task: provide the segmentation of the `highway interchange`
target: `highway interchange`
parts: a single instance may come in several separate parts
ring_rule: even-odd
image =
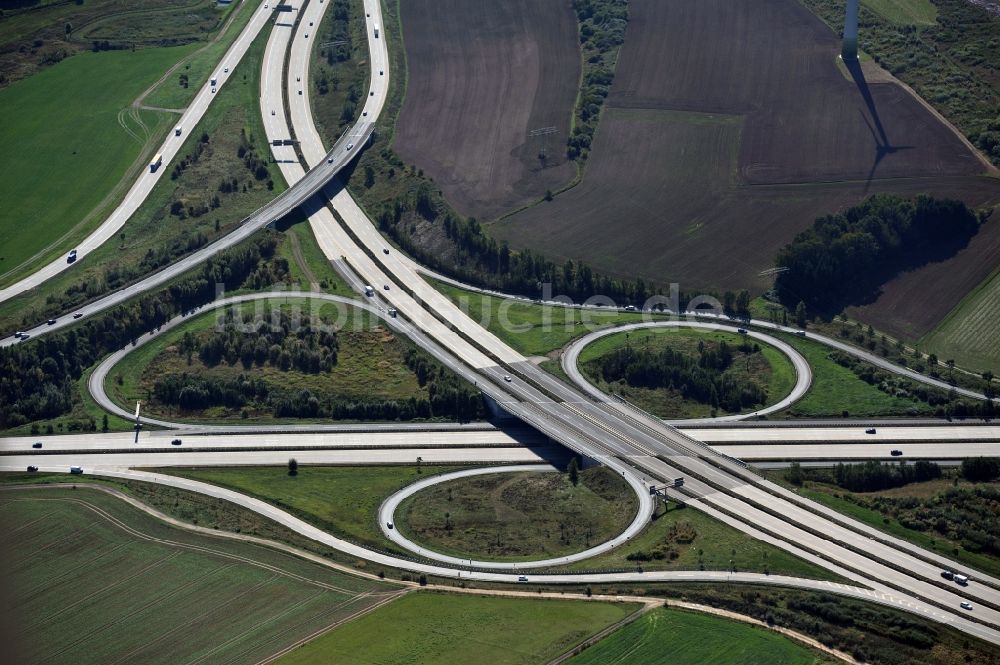
[[[307,82],[310,51],[309,22],[318,25],[327,3],[312,1],[301,8],[293,25],[274,25],[263,61],[261,107],[269,140],[296,137],[299,150],[274,149],[290,189],[242,223],[238,230],[165,270],[78,310],[86,318],[160,285],[301,206],[323,251],[354,287],[375,284],[379,294],[366,304],[381,313],[395,307],[400,317],[384,319],[396,331],[409,336],[479,388],[501,408],[550,439],[594,461],[615,469],[634,485],[660,485],[684,476],[684,487],[669,494],[746,532],[849,578],[857,587],[805,581],[781,582],[864,597],[930,617],[995,643],[1000,643],[1000,581],[978,573],[965,589],[941,579],[942,567],[962,568],[934,553],[900,541],[761,479],[730,452],[714,450],[691,435],[711,430],[679,430],[627,405],[603,397],[598,401],[546,373],[476,323],[419,276],[420,267],[389,246],[344,188],[330,179],[358,153],[371,135],[386,99],[389,73],[385,30],[377,40],[372,33],[375,22],[384,26],[378,2],[366,0],[372,85],[361,119],[326,152],[311,119],[307,85],[297,86],[296,76]],[[254,463],[281,463],[289,457],[288,451],[254,450],[204,452],[102,452],[100,464],[87,466],[103,476],[139,479],[188,489],[234,502],[276,520],[302,534],[353,555],[400,568],[465,579],[515,582],[515,574],[401,560],[340,541],[272,506],[228,490],[156,473],[128,469],[134,465],[168,466],[175,457],[202,465],[252,459]],[[646,582],[661,579],[721,579],[778,583],[774,577],[639,572],[583,575],[549,574],[532,576],[532,581],[549,583]],[[22,441],[3,441],[3,466],[34,458],[41,469],[66,470],[73,453],[11,454]],[[318,450],[300,444],[299,461],[357,460],[358,450],[344,446]],[[455,455],[454,448],[434,447],[401,449],[388,447],[362,451],[367,459],[405,454],[411,462],[417,449],[432,455]],[[41,325],[32,331],[33,337],[75,323],[65,316],[53,326]],[[518,445],[472,448],[485,456],[518,449]],[[975,613],[959,610],[960,601],[975,601]],[[511,455],[507,460],[495,456],[488,461],[538,461]],[[990,450],[991,440],[962,443]],[[883,367],[887,362],[873,355],[870,361]],[[187,437],[181,447],[188,449],[193,439]],[[147,461],[136,461],[136,455],[147,455]]]

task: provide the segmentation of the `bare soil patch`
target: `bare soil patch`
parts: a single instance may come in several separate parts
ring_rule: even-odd
[[[405,162],[415,164],[431,176],[459,213],[486,219],[536,199],[573,179],[576,167],[565,160],[565,145],[580,73],[576,20],[569,3],[510,0],[485,3],[474,0],[406,0],[401,3],[408,71],[407,95],[398,120],[394,148]],[[532,136],[531,131],[554,127],[555,132]]]

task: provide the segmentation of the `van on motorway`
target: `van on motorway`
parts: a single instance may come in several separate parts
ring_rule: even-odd
[[[83,474],[83,470],[81,466],[71,466],[70,469],[70,473],[75,475],[79,475]]]
[[[969,582],[969,577],[965,575],[961,574],[955,574],[952,579],[958,584],[963,586],[967,586]]]
[[[364,289],[365,295],[369,297],[373,297],[375,293],[374,288],[370,285],[365,285]]]
[[[181,126],[177,126],[175,129],[175,136],[181,136],[182,132],[182,128]]]
[[[517,581],[520,583],[524,583],[528,582],[528,578],[529,577],[521,575],[523,576],[519,576]]]

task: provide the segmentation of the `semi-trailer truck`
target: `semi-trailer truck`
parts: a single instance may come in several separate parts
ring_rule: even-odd
[[[162,154],[158,152],[150,163],[150,172],[154,172],[161,166],[162,162]]]

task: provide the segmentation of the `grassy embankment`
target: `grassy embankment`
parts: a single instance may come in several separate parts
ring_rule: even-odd
[[[546,664],[582,641],[626,617],[639,607],[633,603],[612,603],[417,593],[408,595],[371,613],[333,630],[290,653],[278,662],[282,665],[305,665],[324,663],[399,663],[435,665],[460,665],[486,661],[500,665]]]
[[[629,386],[624,379],[610,384],[602,379],[600,371],[600,358],[627,346],[645,352],[655,353],[670,349],[697,359],[699,343],[714,349],[723,341],[734,351],[733,365],[722,373],[738,380],[748,380],[766,391],[767,399],[763,404],[753,405],[752,410],[772,405],[787,396],[795,382],[795,369],[785,355],[772,346],[750,339],[749,343],[759,345],[760,353],[745,354],[737,348],[748,339],[735,333],[668,328],[663,329],[639,330],[607,336],[596,341],[582,351],[579,359],[580,368],[588,379],[605,392],[613,391],[650,413],[665,418],[693,418],[711,416],[712,406],[683,396],[678,390],[666,388],[649,388]],[[729,413],[721,409],[720,416]]]
[[[309,78],[310,96],[312,114],[319,134],[327,147],[332,146],[348,124],[355,122],[368,91],[369,70],[367,37],[363,3],[359,0],[330,0],[332,4],[327,10],[316,32],[316,38],[312,45]],[[392,76],[398,75],[394,69]]]
[[[364,593],[394,591],[394,587],[336,572],[268,548],[204,536],[171,527],[140,512],[116,498],[93,491],[51,488],[44,491],[3,492],[4,513],[10,524],[31,526],[6,545],[20,642],[7,646],[21,649],[22,663],[65,658],[70,652],[78,663],[102,663],[125,659],[147,662],[176,662],[199,658],[222,660],[237,658],[255,661],[379,600]],[[139,533],[125,531],[110,519],[119,520]],[[175,639],[179,630],[185,639]]]
[[[872,492],[852,492],[822,479],[807,480],[799,488],[786,484],[783,472],[773,471],[768,473],[773,480],[783,483],[806,497],[887,533],[992,575],[1000,575],[1000,559],[986,552],[969,550],[956,530],[959,525],[953,523],[962,517],[957,513],[939,516],[945,518],[945,532],[934,529],[921,530],[912,527],[919,523],[919,516],[924,518],[956,501],[962,501],[969,508],[982,509],[981,500],[974,497],[976,488],[998,488],[998,483],[972,483],[960,478],[955,471],[946,472],[946,478],[915,483],[892,489]],[[944,493],[955,489],[973,494],[969,497],[945,498]],[[807,470],[807,478],[814,474]]]
[[[584,665],[614,663],[622,665],[731,665],[737,663],[766,663],[770,665],[812,665],[841,662],[831,657],[824,657],[789,638],[763,628],[720,617],[676,609],[660,608],[652,611],[614,632],[569,661],[570,665]]]
[[[416,542],[435,551],[456,556],[493,560],[527,560],[563,556],[609,540],[622,532],[636,515],[638,503],[630,487],[614,472],[604,466],[580,472],[579,484],[574,486],[566,473],[500,473],[454,480],[428,488],[403,501],[396,513],[396,528]]]

